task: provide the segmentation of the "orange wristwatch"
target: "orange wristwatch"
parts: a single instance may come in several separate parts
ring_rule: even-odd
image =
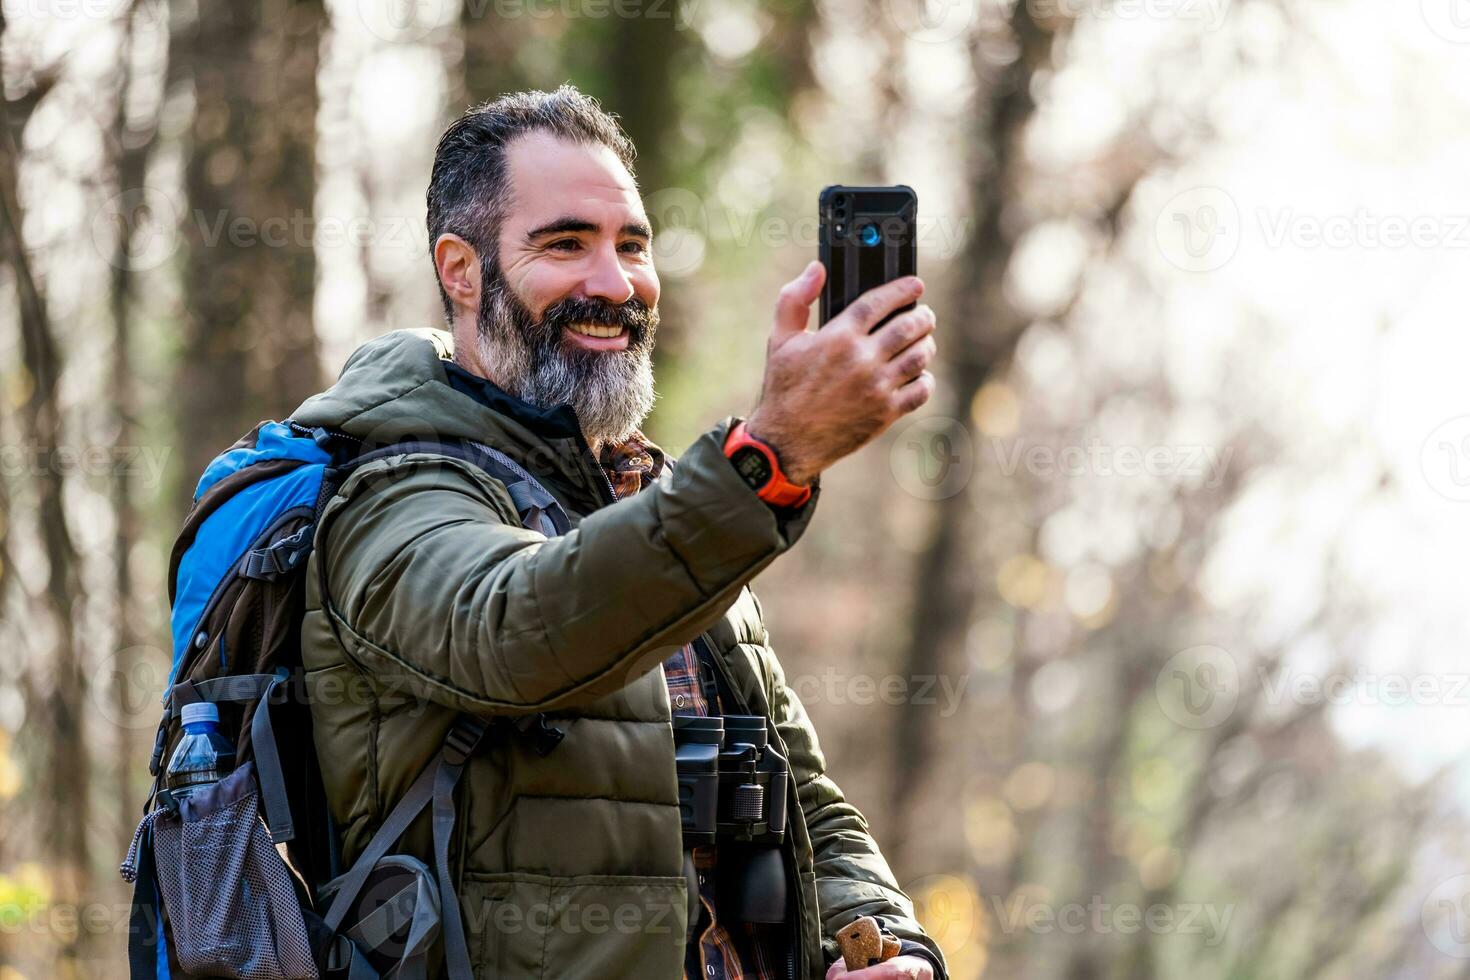
[[[798,507],[806,503],[812,493],[811,486],[799,486],[790,482],[782,470],[776,452],[765,443],[749,435],[744,420],[731,427],[724,445],[724,452],[745,482],[751,486],[762,500],[776,507]]]

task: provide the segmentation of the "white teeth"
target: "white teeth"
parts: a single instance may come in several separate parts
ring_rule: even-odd
[[[592,337],[610,339],[621,335],[623,329],[619,326],[610,326],[590,324],[574,324],[569,327],[577,333]]]

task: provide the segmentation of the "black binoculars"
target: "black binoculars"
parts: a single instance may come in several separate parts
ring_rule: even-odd
[[[775,923],[787,920],[787,886],[780,846],[785,836],[790,779],[788,761],[771,745],[764,717],[735,715],[716,716],[674,715],[673,722],[686,874],[690,884],[690,929],[694,928],[699,907],[697,877],[694,872],[690,848],[719,843],[721,865],[738,864],[737,868],[721,874],[732,892],[733,912],[741,921]]]

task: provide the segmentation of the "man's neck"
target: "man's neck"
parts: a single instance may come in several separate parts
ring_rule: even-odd
[[[509,388],[492,374],[481,362],[473,346],[456,344],[453,359],[455,364],[478,377],[483,378],[510,394],[520,398],[519,394]],[[595,458],[599,458],[604,441],[587,437],[584,430],[584,436]]]

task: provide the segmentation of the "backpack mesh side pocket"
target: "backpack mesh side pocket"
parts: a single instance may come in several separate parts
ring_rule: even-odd
[[[180,965],[191,975],[248,980],[319,980],[294,880],[260,819],[259,796],[252,763],[247,762],[215,785],[182,802],[178,816],[160,814],[153,824],[156,872]]]

